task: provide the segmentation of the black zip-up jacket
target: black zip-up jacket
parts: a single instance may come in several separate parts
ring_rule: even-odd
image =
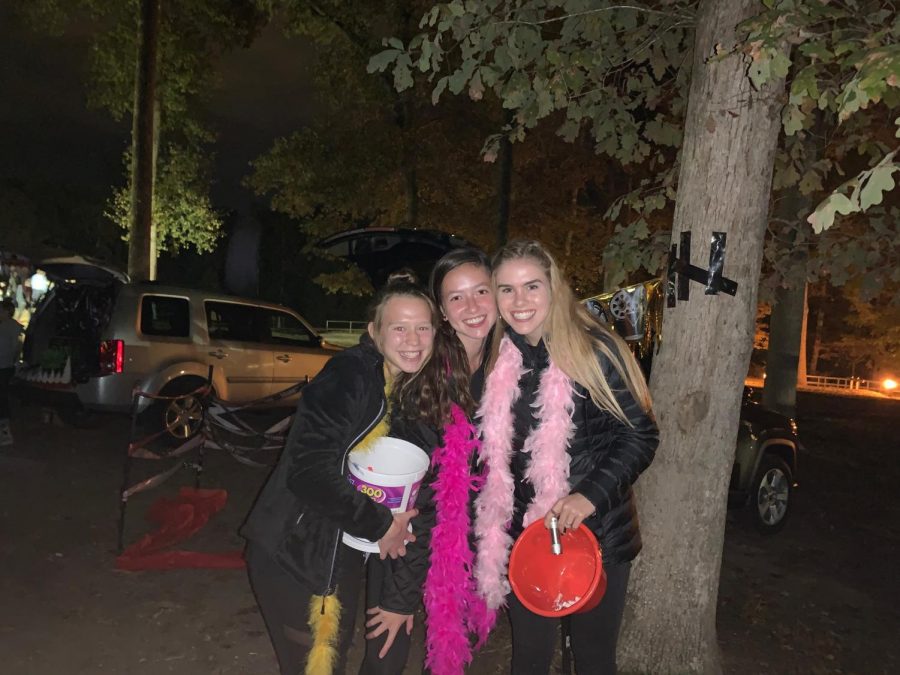
[[[600,544],[605,564],[621,564],[634,560],[642,547],[632,488],[633,484],[641,472],[649,466],[658,445],[658,430],[654,420],[632,396],[619,372],[603,354],[597,353],[603,372],[631,427],[594,404],[585,388],[574,382],[575,409],[573,415],[575,433],[568,449],[570,461],[570,493],[581,493],[596,507],[596,513],[583,522],[594,533]],[[536,398],[541,375],[548,365],[549,356],[543,341],[533,348],[520,336],[511,331],[506,332],[523,355],[523,366],[529,369],[520,380],[521,396],[514,405],[514,429],[512,470],[515,481],[514,495],[515,509],[511,533],[514,538],[521,533],[523,516],[534,496],[534,487],[523,478],[530,459],[528,454],[521,452],[525,439],[537,423],[532,405]],[[598,337],[608,340],[603,334],[599,332]]]
[[[253,545],[261,548],[286,571],[320,595],[334,591],[334,569],[341,546],[341,532],[374,541],[380,539],[389,529],[393,519],[390,510],[355,490],[346,477],[348,452],[386,415],[383,357],[366,335],[359,345],[336,354],[303,390],[286,444],[279,461],[259,495],[241,531]]]

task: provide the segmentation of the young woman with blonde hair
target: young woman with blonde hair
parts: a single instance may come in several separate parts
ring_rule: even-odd
[[[598,537],[608,582],[606,594],[597,609],[571,616],[572,645],[577,673],[615,673],[615,654],[631,563],[642,547],[631,486],[652,459],[659,440],[648,391],[640,369],[625,344],[578,303],[549,251],[535,240],[509,242],[492,259],[493,281],[500,317],[496,329],[480,411],[482,439],[480,458],[486,466],[485,483],[476,501],[476,576],[479,590],[490,609],[508,604],[513,644],[512,673],[548,674],[556,646],[557,621],[529,612],[510,591],[506,575],[509,552],[514,539],[532,522],[557,518],[561,532],[585,524]]]

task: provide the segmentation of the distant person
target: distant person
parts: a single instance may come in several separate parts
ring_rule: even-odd
[[[20,324],[14,320],[15,304],[12,300],[7,298],[0,301],[0,446],[7,446],[12,445],[13,441],[10,425],[10,414],[9,393],[10,383],[15,372],[15,367],[18,360],[20,348],[20,337],[24,330]]]

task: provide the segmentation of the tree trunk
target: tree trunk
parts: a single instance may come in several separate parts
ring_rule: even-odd
[[[159,153],[161,108],[158,94],[158,90],[154,102],[153,127],[152,177],[153,191],[151,212],[155,212],[155,206],[157,198],[157,189],[158,157]],[[157,267],[159,252],[159,239],[158,224],[154,217],[151,224],[150,263],[149,280],[157,280]]]
[[[697,17],[693,71],[673,228],[673,243],[679,243],[681,231],[692,231],[694,265],[707,267],[707,245],[714,230],[728,233],[724,275],[738,282],[737,296],[705,295],[702,286],[691,282],[691,298],[664,312],[661,349],[654,362],[651,385],[662,440],[654,463],[637,484],[644,550],[634,563],[619,655],[622,672],[683,673],[718,673],[722,671],[715,624],[727,491],[737,435],[742,388],[751,354],[764,235],[766,228],[775,148],[780,124],[778,96],[784,81],[772,82],[759,92],[751,89],[742,55],[712,60],[717,43],[728,49],[735,40],[734,27],[760,9],[756,0],[702,0]]]
[[[805,284],[795,284],[790,287],[779,287],[776,291],[770,321],[770,334],[766,365],[766,377],[763,392],[763,404],[788,416],[794,416],[796,412],[796,393],[798,380],[805,307]]]
[[[506,244],[508,239],[508,228],[511,200],[511,182],[513,162],[513,146],[507,135],[500,142],[498,157],[497,214],[496,247],[500,248]]]
[[[821,351],[821,338],[824,321],[824,310],[821,304],[817,309],[815,330],[813,338],[813,346],[809,364],[809,372],[813,374],[818,374],[818,362]]]
[[[763,403],[767,406],[793,417],[796,412],[796,392],[802,369],[802,380],[805,385],[806,364],[801,362],[801,355],[805,354],[805,344],[803,340],[806,318],[806,280],[808,261],[808,248],[804,245],[796,246],[797,231],[796,229],[787,245],[791,247],[789,253],[792,265],[785,276],[784,286],[777,289],[770,319],[770,337],[767,355],[766,378],[763,393]],[[801,193],[797,186],[786,192],[776,207],[776,215],[783,220],[797,223],[797,228],[809,229],[805,219],[813,208],[813,199]],[[821,157],[824,147],[820,139],[824,124],[822,116],[817,114],[813,130],[802,132],[803,161],[799,173],[804,174]]]
[[[809,287],[808,283],[804,285],[803,304],[799,353],[797,372],[797,387],[806,386],[808,373],[807,366],[808,321],[809,310],[808,299]]]
[[[507,135],[503,133],[503,138],[500,139],[500,148],[497,154],[497,229],[496,243],[498,249],[504,246],[509,239],[509,210],[512,198],[512,170],[513,164],[512,143]],[[514,116],[511,110],[507,110],[504,116],[507,126],[513,123]]]
[[[151,279],[151,244],[153,172],[154,107],[156,83],[157,50],[160,19],[160,0],[141,0],[141,14],[138,65],[136,84],[132,150],[132,219],[129,237],[128,272],[132,279],[138,281]]]
[[[789,416],[795,416],[801,336],[803,327],[808,253],[805,247],[795,247],[792,241],[784,245],[792,247],[790,254],[792,267],[785,276],[783,284],[776,289],[770,319],[770,332],[766,363],[766,377],[763,392],[763,404]],[[811,200],[800,193],[798,188],[787,192],[777,205],[776,215],[783,220],[794,221],[799,219],[801,214],[808,214],[812,208]],[[806,164],[811,164],[815,154],[814,143],[805,143],[808,149]]]

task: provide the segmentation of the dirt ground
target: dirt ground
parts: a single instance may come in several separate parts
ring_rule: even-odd
[[[36,409],[20,409],[14,424],[17,445],[0,453],[0,656],[0,672],[12,675],[127,673],[132,675],[179,674],[251,675],[277,673],[274,657],[243,570],[185,570],[131,573],[114,571],[118,493],[129,426],[124,419],[108,418],[97,428],[83,431],[44,422]],[[794,513],[784,531],[765,539],[740,525],[738,514],[729,516],[717,622],[727,673],[900,673],[900,489],[900,401],[862,401],[804,394],[800,404],[801,437],[805,445]],[[202,485],[228,489],[229,503],[185,548],[208,551],[233,550],[243,544],[235,532],[264,477],[260,471],[240,465],[223,452],[209,454]],[[135,497],[129,505],[125,540],[131,542],[148,529],[142,515],[153,500],[193,481],[186,469],[160,487]],[[502,623],[471,669],[472,673],[508,673],[508,631]],[[140,462],[134,476],[148,475],[164,468],[159,463]],[[359,638],[350,662],[359,659]]]

